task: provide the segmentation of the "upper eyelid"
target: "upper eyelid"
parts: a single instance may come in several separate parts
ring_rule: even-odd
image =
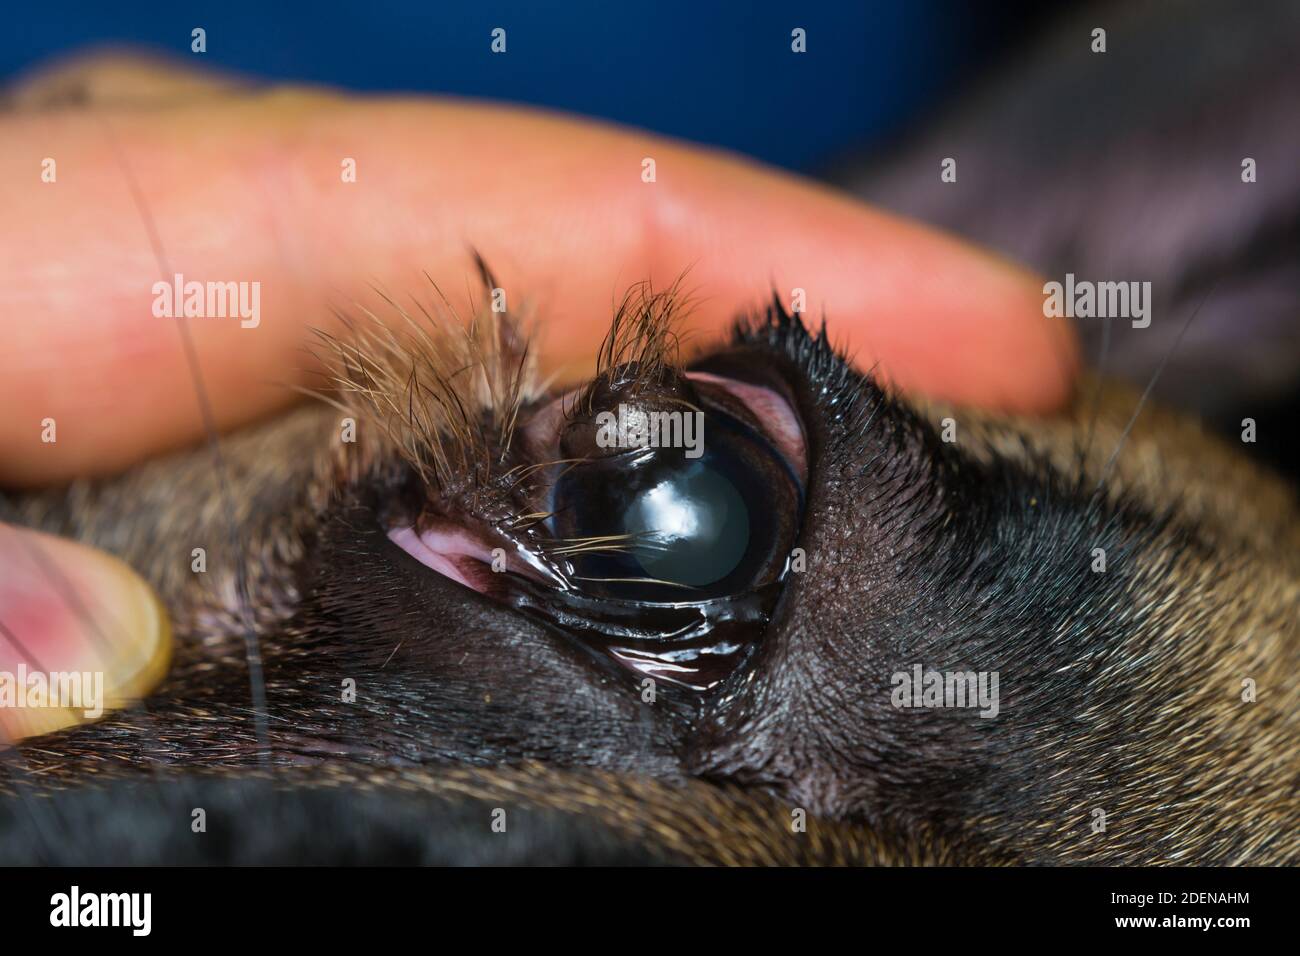
[[[729,393],[742,403],[762,424],[764,433],[794,470],[802,486],[806,484],[808,471],[807,442],[802,423],[791,404],[774,390],[707,372],[687,371],[686,377],[695,381],[706,383]]]
[[[727,393],[739,402],[762,425],[761,430],[794,471],[801,485],[806,485],[808,475],[807,440],[801,419],[789,401],[774,389],[703,371],[685,371],[685,377],[693,381],[706,384]],[[587,386],[583,384],[567,390],[544,403],[528,419],[520,435],[524,443],[533,446],[525,450],[530,454],[541,457],[541,447],[557,429]]]

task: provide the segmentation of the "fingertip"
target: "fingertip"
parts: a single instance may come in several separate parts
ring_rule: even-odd
[[[0,738],[12,741],[49,733],[94,720],[140,700],[157,686],[169,667],[172,648],[170,620],[153,590],[123,562],[104,552],[71,541],[8,525],[0,525]]]
[[[747,306],[761,305],[774,289],[788,310],[826,321],[833,338],[858,357],[859,368],[869,368],[901,389],[1008,412],[1046,412],[1058,407],[1070,396],[1080,363],[1072,327],[1044,316],[1041,279],[1014,262],[934,228],[870,207],[849,195],[809,181],[733,159],[703,153],[668,184],[651,205],[652,233],[663,238],[655,273],[668,277],[689,267],[691,280],[709,293],[711,301],[698,318],[701,327],[723,330]]]

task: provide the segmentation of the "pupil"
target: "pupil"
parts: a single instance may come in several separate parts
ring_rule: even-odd
[[[624,532],[641,535],[632,552],[648,577],[695,587],[711,584],[726,577],[734,571],[745,555],[749,544],[749,513],[741,494],[724,476],[698,462],[694,462],[644,491],[634,499],[624,516]]]

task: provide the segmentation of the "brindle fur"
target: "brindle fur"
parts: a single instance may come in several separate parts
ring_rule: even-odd
[[[153,462],[115,480],[31,496],[19,504],[23,522],[107,548],[125,558],[159,589],[177,624],[176,663],[164,686],[138,709],[20,747],[27,774],[44,788],[98,787],[118,778],[185,789],[205,774],[274,780],[281,788],[344,788],[471,799],[592,819],[667,860],[704,863],[919,862],[1285,863],[1300,860],[1296,700],[1299,522],[1291,489],[1189,421],[1152,407],[1139,416],[1096,502],[1088,502],[1138,402],[1129,388],[1085,381],[1073,406],[1056,419],[1022,420],[875,395],[818,341],[785,331],[776,350],[811,356],[814,376],[875,409],[840,422],[838,435],[813,440],[825,493],[810,503],[809,572],[787,584],[787,608],[816,610],[817,627],[779,617],[756,665],[775,674],[725,702],[689,739],[649,724],[637,698],[575,657],[532,679],[573,687],[574,704],[537,693],[555,712],[525,713],[518,725],[473,671],[434,650],[369,645],[367,616],[383,613],[386,633],[412,635],[438,627],[406,600],[456,608],[464,633],[500,631],[501,611],[410,568],[352,591],[312,558],[366,551],[372,531],[348,523],[367,518],[337,466],[338,412],[314,405],[223,441],[271,699],[270,755],[264,766],[252,722],[227,518],[208,453],[196,451]],[[876,706],[845,698],[835,669],[877,669],[859,626],[877,600],[922,606],[927,598],[878,583],[887,572],[919,590],[897,565],[861,556],[851,542],[887,533],[889,549],[908,552],[910,538],[935,538],[981,505],[966,485],[970,469],[982,469],[975,492],[1017,512],[982,526],[995,539],[975,545],[1011,570],[951,569],[943,599],[955,617],[1015,621],[990,662],[1003,668],[1005,740],[982,725],[938,719],[921,734]],[[887,454],[932,476],[920,453],[934,457],[939,493],[892,526],[862,500],[866,434],[875,429]],[[453,703],[371,702],[364,718],[335,701],[340,673],[366,679],[384,668],[438,676],[431,687]],[[1090,567],[1093,540],[1053,538],[1060,529],[1084,527],[1107,543],[1111,580],[1099,591]],[[1055,665],[1030,687],[1008,682],[1009,654]],[[945,630],[978,666],[980,648],[927,609],[908,625]],[[486,718],[461,739],[445,728],[479,705],[501,725],[496,739]],[[499,636],[503,658],[531,639],[531,624]],[[939,421],[950,414],[959,424],[955,447],[937,442]],[[1055,618],[1033,600],[1048,586],[1062,589]],[[189,573],[190,548],[209,548],[209,573]],[[772,345],[761,326],[740,336],[740,348]],[[790,833],[792,805],[809,812],[808,833]],[[870,476],[888,497],[898,465]],[[968,788],[950,782],[964,765],[978,768]],[[1105,833],[1090,831],[1094,806],[1109,815]],[[818,700],[800,667],[826,678]],[[1256,681],[1258,701],[1242,702],[1245,678]],[[530,644],[521,658],[538,668],[538,647]],[[565,745],[590,739],[590,754]],[[877,641],[897,639],[882,622]]]

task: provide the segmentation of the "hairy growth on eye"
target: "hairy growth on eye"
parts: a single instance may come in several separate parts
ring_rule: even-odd
[[[430,279],[435,296],[430,307],[413,297],[414,313],[384,293],[378,293],[392,313],[387,319],[358,304],[356,315],[337,313],[345,332],[338,334],[316,329],[327,382],[334,395],[312,393],[373,428],[362,436],[363,461],[370,461],[388,445],[412,468],[430,493],[449,494],[466,483],[486,486],[508,454],[520,411],[546,390],[521,323],[486,303],[464,322]],[[486,268],[482,274],[488,290],[496,287]],[[376,448],[375,435],[383,440]]]
[[[580,393],[572,411],[588,415],[592,413],[596,392],[603,388],[617,388],[622,395],[633,398],[643,389],[657,386],[681,370],[681,337],[676,327],[693,306],[692,298],[682,290],[682,275],[667,289],[656,292],[649,281],[638,283],[629,288],[615,308],[610,327],[598,351],[596,376]]]
[[[430,280],[433,295],[429,305],[412,296],[410,309],[379,289],[387,315],[357,303],[352,312],[335,312],[343,331],[314,330],[320,348],[315,353],[325,370],[325,388],[310,393],[370,427],[362,429],[350,467],[363,471],[374,462],[391,459],[393,451],[414,471],[430,495],[448,496],[468,488],[482,488],[511,471],[505,467],[521,412],[545,393],[550,383],[542,379],[525,321],[489,306],[496,280],[480,261],[481,278],[490,298],[465,321]],[[570,410],[589,409],[596,386],[615,386],[630,399],[680,370],[680,338],[674,326],[691,305],[679,279],[668,288],[657,292],[649,282],[634,284],[615,307],[610,328],[598,351],[597,375],[578,394]]]

